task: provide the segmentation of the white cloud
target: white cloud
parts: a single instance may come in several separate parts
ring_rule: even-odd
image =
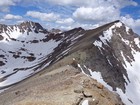
[[[87,21],[91,21],[94,22],[94,21],[98,22],[100,21],[109,22],[120,18],[121,7],[122,8],[126,6],[131,5],[135,6],[138,4],[132,0],[82,0],[75,2],[73,1],[75,0],[65,0],[70,2],[66,2],[70,4],[77,5],[75,4],[79,5],[76,10],[75,10],[73,14],[74,18],[76,18],[78,20],[82,20],[83,22]],[[56,0],[52,0],[54,1]]]
[[[6,6],[13,5],[16,4],[12,1],[14,0],[1,0],[0,2],[0,6]]]
[[[57,28],[59,28],[63,30],[69,30],[74,28],[81,27],[85,29],[92,29],[96,28],[100,26],[99,24],[87,24],[76,22],[70,25],[66,25],[64,24],[60,26],[57,26]]]
[[[136,33],[140,34],[140,19],[134,19],[129,15],[125,15],[127,16],[122,16],[120,20],[127,25],[132,28],[133,28]]]
[[[65,19],[61,19],[56,21],[56,23],[61,24],[70,25],[74,23],[74,20],[71,18],[67,18]]]
[[[44,13],[36,11],[28,11],[26,14],[26,16],[28,16],[39,19],[42,21],[56,21],[60,16],[58,14],[50,13]]]
[[[50,9],[51,13],[46,13],[45,11],[47,10],[41,10],[45,12],[32,11],[28,11],[25,16],[29,16],[29,18],[27,17],[28,20],[30,17],[35,18],[41,20],[40,22],[47,21],[51,21],[51,24],[53,21],[53,25],[56,26],[62,26],[63,28],[69,26],[68,28],[72,28],[82,26],[80,27],[89,28],[101,25],[115,20],[118,19],[122,20],[124,23],[131,27],[138,32],[138,31],[140,28],[140,19],[134,19],[130,16],[121,16],[121,9],[130,5],[135,6],[139,5],[133,0],[1,0],[0,3],[0,11],[5,12],[9,11],[10,6],[19,5],[30,6],[28,5],[37,6],[38,9],[41,6],[49,5],[48,2],[56,5],[63,6],[63,10],[67,8],[64,8],[67,6],[72,7],[72,11],[74,11],[73,13],[68,15],[70,17],[68,18],[63,18],[59,16],[66,15],[68,14],[64,14],[62,13],[66,13],[62,11],[57,13],[58,14],[53,13],[53,8],[48,8],[46,9]],[[16,19],[14,20],[19,22],[21,17],[9,16],[5,16],[4,19],[0,19],[0,22],[12,21],[10,20],[5,20],[8,19]],[[19,19],[19,20],[15,20],[17,19]]]
[[[84,26],[88,27],[88,24],[90,28],[91,27],[102,25],[108,22],[115,21],[113,20],[118,20],[118,19],[122,21],[130,27],[134,29],[137,33],[140,33],[139,28],[140,30],[140,19],[134,19],[131,17],[125,16],[121,16],[121,9],[125,7],[130,5],[137,6],[138,4],[132,0],[87,0],[85,1],[81,0],[81,5],[80,2],[75,2],[75,6],[77,4],[79,5],[75,11],[73,12],[73,16],[77,21],[81,23],[81,26],[86,27]],[[70,0],[72,5],[72,1],[74,0]],[[90,25],[93,24],[95,25]],[[52,0],[54,1],[56,0]]]
[[[16,15],[8,14],[4,16],[4,19],[7,20],[13,20],[13,19],[17,20],[22,19],[22,16]]]
[[[132,0],[107,0],[109,1],[115,6],[119,8],[122,8],[130,5],[135,6],[139,5],[138,4],[138,3]]]
[[[117,7],[123,7],[129,5],[137,5],[137,3],[132,0],[44,0],[42,1],[46,1],[56,4],[63,5],[67,5],[80,6],[80,7],[82,6],[86,6],[90,7],[88,6],[96,7],[98,4],[98,6],[101,5],[106,5],[107,4],[111,5],[111,4]]]
[[[32,4],[34,4],[39,3],[37,4],[39,7],[40,3],[44,3],[44,4],[49,2],[50,3],[58,5],[71,6],[75,8],[75,10],[73,9],[74,11],[70,18],[64,19],[60,17],[59,12],[57,13],[59,14],[49,13],[45,13],[34,11],[28,11],[26,15],[27,16],[28,16],[39,19],[42,21],[51,21],[55,22],[56,26],[68,27],[68,29],[80,26],[86,28],[90,28],[101,25],[105,24],[105,23],[113,21],[119,19],[135,30],[138,30],[139,26],[139,19],[136,20],[131,17],[121,16],[121,9],[129,5],[136,6],[138,5],[135,1],[131,0],[33,0],[27,1],[29,0],[23,0],[27,2],[32,2]],[[62,13],[61,15],[63,15]],[[67,26],[68,25],[70,26]]]
[[[74,17],[81,20],[86,21],[96,21],[96,22],[100,21],[104,21],[108,22],[106,21],[111,21],[115,20],[119,17],[120,13],[118,9],[114,8],[113,6],[109,6],[105,8],[106,7],[100,6],[95,8],[87,7],[81,7],[76,10],[73,14]]]
[[[9,7],[15,5],[17,5],[15,4],[21,0],[0,0],[0,11],[3,12],[9,12]]]

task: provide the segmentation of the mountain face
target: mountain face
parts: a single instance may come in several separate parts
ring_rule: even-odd
[[[1,69],[0,78],[1,76],[0,83],[0,88],[10,85],[30,76],[35,73],[48,66],[51,62],[56,61],[59,56],[63,56],[66,52],[61,52],[67,47],[71,44],[72,40],[72,38],[74,42],[75,38],[80,36],[75,36],[80,34],[85,30],[78,28],[80,29],[75,29],[71,31],[59,34],[56,35],[56,34],[49,32],[45,29],[38,23],[29,22],[25,22],[18,25],[11,26],[1,25],[0,28],[0,45],[1,43],[0,52],[0,63]],[[64,53],[64,54],[59,55],[61,54],[59,53]]]
[[[127,105],[137,105],[140,101],[140,75],[139,77],[140,69],[140,64],[139,60],[140,56],[140,37],[136,34],[130,28],[126,26],[120,21],[116,21],[92,30],[85,30],[81,28],[76,28],[69,31],[62,32],[58,30],[49,31],[42,27],[39,23],[29,22],[25,22],[18,25],[9,26],[5,25],[0,25],[0,73],[0,88],[3,89],[11,85],[21,81],[43,70],[45,70],[49,67],[56,68],[59,66],[71,65],[75,68],[80,70],[81,72],[90,77],[96,79],[111,91],[113,91],[119,94],[123,102]],[[59,65],[55,66],[56,62]]]

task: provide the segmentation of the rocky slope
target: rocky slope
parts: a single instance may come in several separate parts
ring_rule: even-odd
[[[1,25],[0,41],[1,45],[0,49],[1,53],[0,64],[1,68],[0,81],[0,88],[4,89],[9,86],[30,77],[39,72],[43,75],[47,75],[51,71],[60,67],[61,66],[72,65],[75,69],[79,69],[82,73],[88,76],[88,78],[92,78],[97,79],[97,81],[101,83],[107,88],[111,91],[115,92],[119,94],[123,102],[127,105],[137,105],[140,101],[140,78],[139,76],[140,64],[139,60],[140,56],[140,37],[132,31],[133,30],[126,26],[122,22],[118,21],[114,21],[114,22],[107,24],[95,29],[91,30],[85,30],[81,28],[76,28],[72,30],[64,32],[50,32],[43,28],[40,24],[32,22],[25,22],[19,25],[11,26]],[[115,105],[116,101],[112,101],[114,103],[110,105]],[[10,91],[7,95],[11,95]],[[117,105],[120,102],[117,100]],[[7,93],[5,92],[1,97]],[[12,89],[11,87],[8,91]],[[60,75],[66,75],[65,74]],[[63,97],[63,95],[60,96]]]
[[[0,95],[0,104],[3,105],[88,105],[123,105],[120,98],[119,97],[116,93],[111,92],[105,87],[101,84],[97,82],[98,81],[87,76],[82,73],[77,69],[71,66],[67,65],[52,71],[52,72],[38,76],[34,77],[35,78],[30,78],[30,80],[26,81],[23,82],[18,84],[12,88],[9,89]]]

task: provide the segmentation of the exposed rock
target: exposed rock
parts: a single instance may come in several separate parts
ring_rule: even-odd
[[[104,87],[101,83],[97,83],[97,87],[100,89],[103,89]]]
[[[31,62],[35,60],[37,58],[33,56],[29,56],[25,58],[29,59],[27,60]]]
[[[0,61],[0,66],[4,66],[6,64],[2,61]]]
[[[4,38],[1,34],[0,36],[0,40],[3,40]]]
[[[82,93],[84,91],[81,89],[75,89],[74,92],[77,93]]]
[[[88,100],[89,101],[89,105],[117,105],[114,103],[118,103],[119,105],[123,105],[123,104],[118,96],[119,95],[115,95],[106,88],[104,88],[104,90],[97,88],[93,83],[98,81],[95,81],[95,80],[79,72],[80,73],[76,72],[79,71],[71,66],[65,66],[63,67],[62,67],[46,74],[36,76],[31,78],[27,81],[24,81],[16,85],[11,88],[0,94],[0,104],[3,105],[81,105],[81,104],[84,100]],[[100,94],[101,93],[106,97],[101,97]],[[86,88],[84,84],[83,86],[83,80],[85,85],[86,83]],[[110,97],[110,100],[108,100],[108,97]]]
[[[54,28],[50,30],[50,32],[55,34],[63,32],[59,29],[54,29]]]
[[[39,43],[39,41],[37,40],[32,40],[31,43]]]

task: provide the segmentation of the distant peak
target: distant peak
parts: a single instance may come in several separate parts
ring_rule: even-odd
[[[107,24],[112,24],[119,23],[123,23],[119,20],[114,20],[116,21],[113,21]]]
[[[53,29],[49,30],[51,33],[56,33],[54,34],[59,33],[63,32],[59,29],[51,28]]]
[[[125,26],[125,25],[122,21],[118,20],[111,22],[113,24],[120,24]]]
[[[22,27],[20,28],[28,29],[32,28],[36,30],[36,31],[40,29],[41,30],[45,30],[39,23],[31,21],[27,21],[23,22],[16,26]]]
[[[23,26],[32,27],[42,27],[43,28],[39,23],[31,21],[26,21],[21,23],[20,22],[19,26]]]
[[[0,24],[0,27],[6,27],[8,25],[2,24]]]
[[[23,22],[22,22],[18,24],[10,25],[4,24],[0,24],[0,28],[1,27],[7,26],[5,27],[9,26],[13,27],[14,26],[19,26],[23,27],[21,26],[25,27],[23,26],[28,27],[42,27],[43,28],[39,23],[31,21],[25,21]]]
[[[110,27],[113,28],[125,28],[130,29],[128,26],[121,21],[120,20],[116,20],[116,21],[111,22],[104,25],[103,26],[103,27],[110,28]],[[101,25],[101,27],[102,27],[102,26]]]
[[[33,30],[35,31],[33,32],[39,33],[40,32],[45,33],[48,31],[46,29],[42,27],[39,23],[31,21],[25,21],[18,24],[12,25],[10,25],[0,24],[0,33],[7,31],[9,27],[13,30],[15,28],[13,27],[18,28],[19,28],[21,32],[25,32],[26,29],[28,32],[29,32]]]
[[[85,30],[81,27],[78,27],[71,30],[80,30],[78,31],[83,30]]]

